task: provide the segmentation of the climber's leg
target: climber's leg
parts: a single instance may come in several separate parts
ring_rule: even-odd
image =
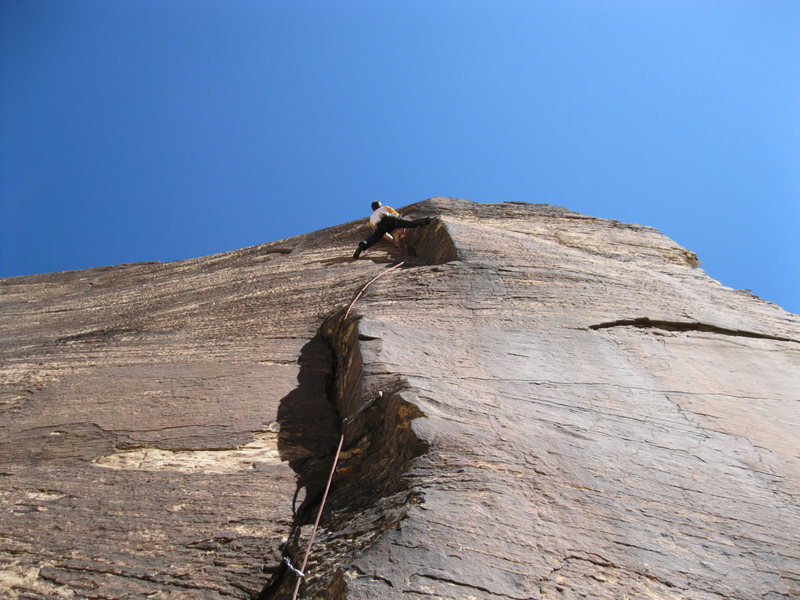
[[[393,228],[411,228],[423,226],[429,224],[432,220],[431,216],[417,219],[410,220],[399,218],[395,218],[395,223]]]
[[[360,243],[353,256],[354,259],[358,258],[362,252],[376,243],[385,235],[398,228],[411,228],[423,226],[429,224],[432,219],[428,217],[412,220],[408,220],[397,217],[389,216],[384,216],[378,223],[375,230],[370,236]]]
[[[370,247],[379,241],[387,231],[381,227],[379,222],[378,226],[372,234],[367,238],[359,243],[357,248],[353,256],[354,259],[357,259],[363,251]]]

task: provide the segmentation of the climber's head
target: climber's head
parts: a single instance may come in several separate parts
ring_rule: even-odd
[[[381,202],[377,201],[373,201],[371,205],[372,210],[376,210],[382,206]]]

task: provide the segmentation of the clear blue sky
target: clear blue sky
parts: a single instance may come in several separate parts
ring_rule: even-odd
[[[698,253],[708,274],[733,288],[744,288],[800,314],[800,1],[794,0],[117,0],[1,0],[0,9],[0,277],[147,260],[169,261],[224,251],[303,233],[366,216],[372,199],[399,206],[442,194],[483,202],[522,201],[556,204],[590,215],[653,226]]]

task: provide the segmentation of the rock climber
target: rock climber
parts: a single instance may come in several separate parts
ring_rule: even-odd
[[[354,260],[358,258],[362,252],[379,241],[382,237],[386,237],[390,241],[394,241],[390,233],[394,230],[400,228],[411,228],[423,226],[429,224],[432,219],[427,217],[411,220],[404,219],[392,208],[388,206],[383,206],[381,202],[375,201],[370,205],[373,211],[369,219],[370,226],[376,230],[368,237],[359,243],[357,248],[353,256]]]

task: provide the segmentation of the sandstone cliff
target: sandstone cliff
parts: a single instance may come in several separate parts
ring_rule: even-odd
[[[354,262],[349,257],[365,230],[364,220],[285,240],[210,257],[167,264],[139,264],[0,280],[0,596],[14,598],[289,598],[296,579],[281,560],[301,561],[340,433],[345,443],[300,597],[348,598],[561,598],[780,599],[800,597],[800,317],[707,278],[694,255],[652,229],[593,218],[542,205],[482,205],[440,197],[407,208],[417,216],[436,216],[433,225],[409,232],[410,258],[381,245]],[[404,257],[408,262],[377,280],[345,317],[345,308],[366,282]]]

